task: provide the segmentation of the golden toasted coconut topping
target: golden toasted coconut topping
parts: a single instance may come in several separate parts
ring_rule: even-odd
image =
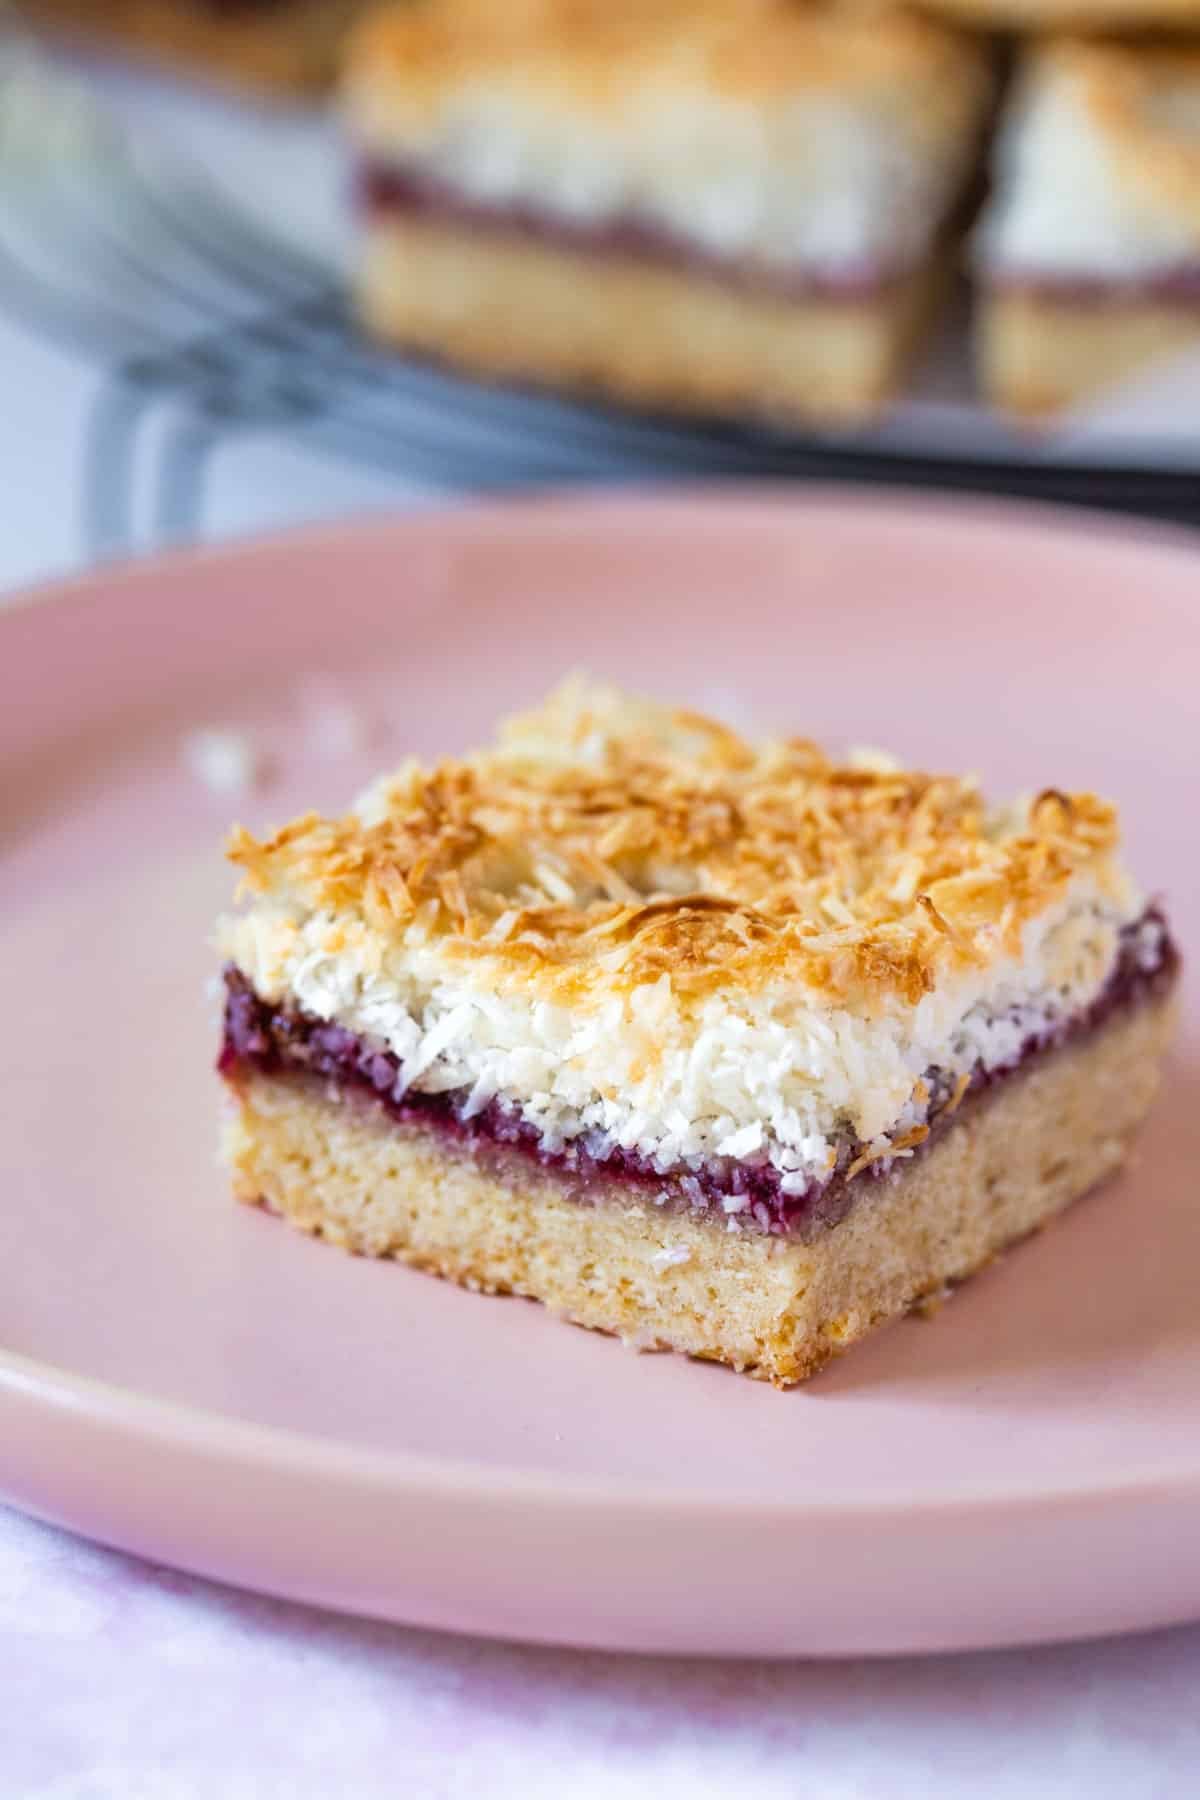
[[[626,117],[644,82],[664,101],[704,93],[765,106],[798,90],[872,93],[886,110],[902,109],[936,138],[974,117],[988,84],[988,58],[973,42],[934,22],[897,10],[880,16],[806,0],[405,0],[373,11],[354,34],[347,62],[351,102],[384,95],[391,110],[414,117],[498,82],[519,82],[531,103],[569,104],[592,116]]]
[[[1158,199],[1200,233],[1200,47],[1194,45],[1144,44],[1064,40],[1043,50],[1040,65],[1045,73],[1077,81],[1090,121],[1104,137],[1121,178],[1133,188]]]
[[[944,971],[1019,953],[1023,923],[1060,899],[1074,877],[1086,869],[1105,887],[1123,880],[1110,859],[1118,837],[1114,809],[1094,796],[1047,789],[1029,804],[991,815],[973,779],[903,770],[879,756],[860,755],[838,764],[805,738],[754,744],[696,712],[660,707],[573,678],[536,711],[507,723],[493,749],[425,769],[412,762],[371,790],[355,811],[335,820],[307,814],[262,840],[235,828],[228,851],[253,891],[361,923],[384,956],[415,931],[453,957],[483,955],[559,1000],[594,989],[631,988],[666,975],[679,995],[801,982],[831,1002],[918,1001]]]

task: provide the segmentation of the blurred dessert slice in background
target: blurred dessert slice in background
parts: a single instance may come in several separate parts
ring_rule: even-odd
[[[241,90],[289,95],[321,91],[333,81],[347,24],[363,10],[364,0],[21,0],[19,11],[34,26],[44,26],[78,41],[108,44],[186,73],[195,73]]]
[[[351,36],[346,107],[358,154],[365,229],[358,303],[367,328],[381,339],[491,377],[590,390],[647,407],[794,421],[856,422],[873,416],[896,389],[947,277],[992,89],[988,50],[938,25],[899,14],[868,17],[782,0],[410,0],[378,10]]]
[[[922,9],[972,28],[1033,34],[1084,31],[1156,32],[1163,29],[1180,30],[1200,27],[1200,0],[923,0]],[[882,9],[895,0],[878,0]]]
[[[977,334],[982,381],[992,401],[1013,414],[1036,417],[1083,403],[1171,352],[1200,342],[1200,46],[1058,41],[1029,52],[1015,86],[997,144],[993,195],[977,235],[974,256],[980,287]]]

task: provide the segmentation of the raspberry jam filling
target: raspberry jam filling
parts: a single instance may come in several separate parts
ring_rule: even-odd
[[[987,270],[989,290],[998,294],[1087,308],[1119,307],[1138,304],[1155,303],[1187,309],[1200,307],[1200,263],[1186,263],[1148,274],[1127,278],[997,269]]]
[[[713,1159],[662,1173],[640,1152],[616,1147],[592,1148],[582,1139],[560,1150],[547,1151],[537,1130],[514,1105],[497,1100],[473,1116],[464,1116],[465,1092],[424,1093],[404,1087],[399,1059],[378,1044],[292,1007],[265,1003],[235,967],[225,969],[224,1037],[217,1068],[228,1078],[249,1070],[276,1077],[315,1077],[343,1092],[364,1096],[398,1122],[436,1126],[478,1150],[493,1144],[517,1150],[568,1178],[576,1197],[600,1199],[611,1181],[644,1185],[656,1205],[713,1215],[720,1224],[779,1235],[806,1236],[843,1218],[858,1195],[902,1166],[897,1158],[878,1158],[858,1167],[865,1146],[849,1132],[839,1144],[833,1172],[799,1194],[782,1192],[780,1172],[766,1160]],[[1118,957],[1106,983],[1090,1006],[1049,1030],[1027,1036],[1017,1056],[998,1070],[975,1069],[964,1094],[948,1072],[933,1068],[923,1076],[930,1093],[929,1136],[911,1154],[921,1155],[967,1104],[1061,1045],[1097,1028],[1118,1011],[1165,993],[1175,977],[1179,957],[1160,912],[1153,908],[1122,933]]]
[[[906,267],[861,264],[827,269],[791,268],[750,257],[727,256],[711,251],[667,227],[629,215],[597,223],[575,221],[521,202],[489,203],[476,200],[427,175],[395,165],[366,162],[358,172],[359,206],[368,217],[407,216],[459,224],[477,231],[497,230],[579,253],[630,257],[713,277],[751,293],[776,294],[786,298],[827,297],[833,300],[862,301],[883,296],[910,272]]]

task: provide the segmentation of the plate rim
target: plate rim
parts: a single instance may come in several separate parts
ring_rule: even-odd
[[[1104,538],[1128,551],[1200,556],[1200,526],[1056,500],[930,489],[912,484],[759,477],[734,482],[709,477],[641,485],[585,482],[561,488],[549,485],[458,499],[437,495],[408,507],[371,507],[348,516],[212,541],[169,545],[109,558],[83,569],[48,575],[0,595],[0,633],[8,620],[24,619],[30,612],[88,600],[91,588],[151,582],[162,572],[303,550],[336,551],[345,541],[417,531],[421,536],[447,525],[492,530],[555,522],[556,516],[578,514],[585,520],[612,510],[636,509],[647,514],[684,509],[695,512],[697,523],[711,529],[718,511],[785,513],[796,510],[846,509],[873,513],[898,524],[919,519],[985,529],[1015,528],[1047,539]]]
[[[461,1498],[493,1498],[502,1485],[505,1498],[575,1506],[629,1504],[645,1511],[727,1514],[751,1512],[757,1517],[891,1517],[898,1511],[923,1517],[950,1510],[983,1515],[994,1509],[1010,1514],[1025,1504],[1037,1509],[1193,1493],[1200,1506],[1200,1453],[1193,1464],[1148,1466],[1100,1488],[1081,1482],[1031,1488],[1026,1484],[957,1489],[952,1494],[889,1491],[886,1500],[824,1488],[815,1500],[776,1502],[750,1491],[729,1490],[716,1501],[691,1487],[643,1486],[611,1477],[552,1474],[504,1464],[480,1464],[426,1453],[367,1449],[285,1426],[257,1422],[180,1401],[170,1400],[0,1348],[0,1404],[31,1402],[55,1416],[83,1411],[109,1431],[131,1433],[145,1443],[174,1442],[205,1453],[336,1479],[350,1474],[398,1490],[417,1489]],[[797,1401],[795,1390],[778,1394],[779,1405]]]

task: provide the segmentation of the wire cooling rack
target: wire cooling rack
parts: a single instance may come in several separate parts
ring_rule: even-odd
[[[357,335],[336,264],[299,246],[244,209],[197,164],[152,142],[44,68],[25,46],[10,43],[0,69],[0,305],[30,328],[99,364],[103,372],[84,449],[84,538],[91,555],[128,551],[134,544],[134,478],[140,444],[154,421],[150,531],[154,541],[187,539],[199,530],[208,462],[236,434],[266,432],[299,436],[321,449],[449,491],[494,491],[546,484],[688,478],[817,478],[1051,499],[1200,524],[1200,470],[1053,460],[1000,451],[980,456],[883,435],[854,439],[782,434],[718,421],[689,424],[459,379],[446,370],[375,351]]]

